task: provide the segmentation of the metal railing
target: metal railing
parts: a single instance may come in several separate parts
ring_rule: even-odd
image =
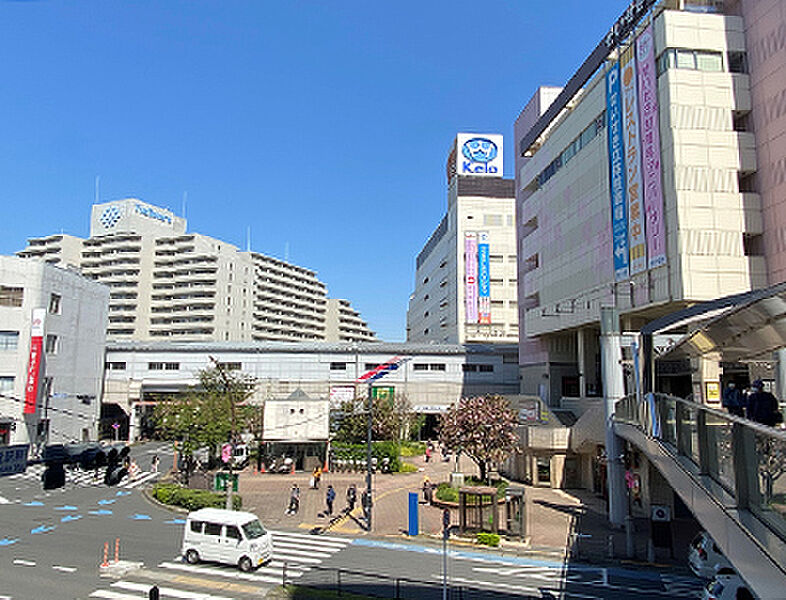
[[[402,600],[443,600],[443,589],[441,581],[427,581],[348,569],[314,566],[298,577],[288,577],[286,568],[281,582],[285,585],[293,585],[316,590],[332,591],[338,595],[347,594],[354,594],[379,598]],[[504,591],[480,588],[469,585],[461,585],[449,584],[447,590],[447,600],[500,600],[514,598],[519,599],[542,598],[523,592],[517,593],[508,589]]]
[[[635,396],[628,396],[617,402],[614,418],[617,422],[631,424],[662,445],[677,460],[687,460],[694,465],[698,474],[707,477],[724,491],[706,487],[716,497],[729,494],[736,508],[750,511],[763,522],[782,540],[786,541],[786,431],[761,425],[753,421],[683,399],[662,394],[649,394],[640,403]],[[728,504],[728,498],[719,498],[724,504]]]

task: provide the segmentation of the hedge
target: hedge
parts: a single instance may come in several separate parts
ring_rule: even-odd
[[[203,490],[198,490],[187,488],[178,484],[158,483],[151,489],[151,494],[155,499],[164,504],[178,506],[191,511],[206,507],[223,508],[226,504],[226,494]],[[233,494],[232,501],[234,510],[239,510],[242,506],[242,498],[237,494]]]
[[[400,468],[399,446],[396,442],[388,441],[382,442],[372,442],[372,457],[377,457],[377,467],[379,468],[382,463],[382,459],[386,457],[389,459],[390,467],[390,472],[398,472]],[[367,455],[367,444],[354,444],[339,442],[333,442],[331,445],[331,451],[335,459],[341,459],[361,461],[365,463]]]
[[[477,542],[480,544],[496,547],[499,546],[500,540],[500,536],[497,534],[485,532],[479,532],[476,534],[477,538]]]

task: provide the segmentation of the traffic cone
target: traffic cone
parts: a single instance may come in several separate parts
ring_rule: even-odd
[[[324,463],[323,469],[323,473],[328,473],[329,471],[329,467],[327,458]]]

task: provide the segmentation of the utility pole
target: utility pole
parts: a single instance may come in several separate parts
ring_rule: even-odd
[[[230,385],[226,374],[222,366],[213,356],[208,357],[214,364],[224,383],[224,390],[230,402],[231,424],[230,440],[231,452],[230,457],[227,463],[229,471],[229,475],[226,484],[226,503],[225,507],[228,511],[233,509],[232,499],[233,487],[233,467],[232,463],[235,453],[236,427],[235,401],[230,392]]]
[[[372,440],[373,410],[372,390],[373,386],[370,380],[368,386],[367,411],[367,469],[366,480],[367,502],[366,510],[367,512],[367,530],[371,533],[372,523]]]

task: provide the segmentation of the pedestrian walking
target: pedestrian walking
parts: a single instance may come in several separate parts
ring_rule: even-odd
[[[425,476],[423,481],[422,488],[423,492],[424,502],[431,505],[432,499],[432,494],[433,488],[430,480],[428,476]]]
[[[319,489],[319,486],[322,472],[320,467],[316,466],[312,472],[311,483],[311,487],[314,489]]]
[[[151,460],[151,471],[155,473],[157,473],[159,468],[159,456],[156,454],[154,454]]]
[[[347,503],[347,513],[351,513],[354,509],[357,497],[357,490],[355,484],[351,484],[347,489],[346,495]]]
[[[331,517],[333,513],[333,504],[335,500],[336,495],[335,491],[332,486],[333,485],[328,485],[326,493],[326,501],[327,509],[326,514]]]
[[[361,501],[364,518],[367,522],[369,517],[370,501],[370,497],[368,489],[364,489],[361,495]]]
[[[430,443],[426,445],[425,454],[425,462],[429,464],[430,461],[432,450]]]
[[[730,380],[723,392],[722,403],[723,407],[731,414],[740,417],[744,417],[745,399],[741,391],[736,387],[736,383]]]
[[[780,410],[778,402],[774,395],[769,392],[763,390],[763,384],[762,380],[758,379],[752,383],[753,393],[748,397],[747,412],[747,417],[752,420],[767,426],[773,427],[783,421],[783,416]]]
[[[297,484],[293,484],[290,492],[290,496],[289,505],[286,511],[286,515],[293,515],[298,513],[299,507],[299,500],[300,492],[299,488]]]

